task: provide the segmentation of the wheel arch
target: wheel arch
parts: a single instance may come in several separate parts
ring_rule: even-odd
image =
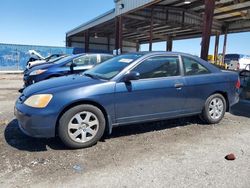
[[[107,133],[111,133],[112,129],[112,126],[110,121],[106,110],[103,106],[98,103],[94,101],[88,100],[79,100],[81,101],[76,101],[68,105],[63,108],[58,116],[56,121],[55,132],[55,136],[59,135],[58,134],[59,121],[63,114],[68,110],[73,107],[80,105],[84,105],[84,104],[88,105],[92,105],[96,107],[101,110],[104,116],[106,124],[105,128],[105,132]]]
[[[216,94],[221,94],[224,98],[226,101],[226,112],[229,112],[229,101],[227,92],[218,90],[219,91],[216,91],[209,95],[210,96]]]

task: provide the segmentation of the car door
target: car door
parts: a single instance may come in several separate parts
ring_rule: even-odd
[[[170,117],[177,116],[185,111],[183,107],[186,101],[185,86],[184,88],[185,83],[180,71],[180,62],[178,56],[153,56],[155,57],[150,57],[142,62],[137,66],[130,71],[135,71],[140,73],[140,80],[131,81],[130,83],[119,82],[116,84],[115,95],[115,102],[116,120],[118,124],[143,121],[157,119],[162,119]]]
[[[215,74],[211,74],[210,70],[200,63],[199,61],[189,57],[183,56],[182,57],[184,76],[186,85],[187,93],[188,93],[187,98],[186,108],[191,112],[199,112],[201,111],[206,99],[211,92],[213,92],[215,86],[216,80],[216,76]],[[215,87],[219,87],[221,86],[217,86]]]

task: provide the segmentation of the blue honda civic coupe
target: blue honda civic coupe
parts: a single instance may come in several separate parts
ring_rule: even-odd
[[[96,66],[92,69],[80,74],[70,75],[44,81],[34,84],[26,88],[16,102],[15,109],[15,114],[18,120],[19,126],[24,133],[33,137],[52,137],[59,136],[65,145],[72,148],[82,148],[91,146],[96,143],[103,135],[105,131],[111,133],[113,127],[129,124],[175,118],[186,116],[197,115],[208,124],[214,124],[220,122],[226,111],[240,99],[238,94],[240,82],[237,74],[233,72],[223,71],[217,68],[205,61],[197,57],[182,53],[166,52],[143,52],[126,54],[114,57],[103,63]]]

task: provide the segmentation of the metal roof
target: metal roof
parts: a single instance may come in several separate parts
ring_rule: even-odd
[[[133,0],[140,2],[137,6],[136,2],[133,9],[130,8],[122,14],[123,18],[123,39],[129,41],[144,43],[147,43],[149,39],[150,27],[150,21],[152,15],[153,20],[153,42],[164,41],[169,37],[173,38],[174,40],[192,38],[201,36],[202,32],[203,19],[202,17],[204,13],[204,0],[190,0],[190,4],[185,4],[183,0]],[[212,30],[212,34],[223,33],[227,27],[228,29],[228,33],[250,31],[250,0],[216,0]],[[98,33],[98,36],[115,36],[115,17],[118,11],[114,9],[68,32],[66,36],[83,36],[85,30],[89,29],[93,33]],[[133,2],[130,0],[120,0],[116,3]],[[145,6],[142,2],[145,1]],[[153,10],[153,15],[151,14]]]
[[[99,24],[101,24],[108,21],[112,20],[115,16],[115,9],[113,9],[109,11],[89,21],[71,30],[66,33],[67,36],[71,36],[78,33],[86,30]]]

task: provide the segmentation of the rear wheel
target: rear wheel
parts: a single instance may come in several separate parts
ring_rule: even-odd
[[[71,148],[82,148],[89,147],[97,143],[101,138],[104,133],[105,127],[105,118],[101,110],[94,106],[90,105],[80,105],[72,108],[65,112],[62,116],[59,121],[59,126],[58,131],[60,139],[62,140],[65,145]]]
[[[211,124],[215,124],[220,122],[224,116],[226,111],[226,101],[224,97],[220,94],[213,94],[207,99],[205,105],[201,114],[200,113],[200,118],[206,123]]]

